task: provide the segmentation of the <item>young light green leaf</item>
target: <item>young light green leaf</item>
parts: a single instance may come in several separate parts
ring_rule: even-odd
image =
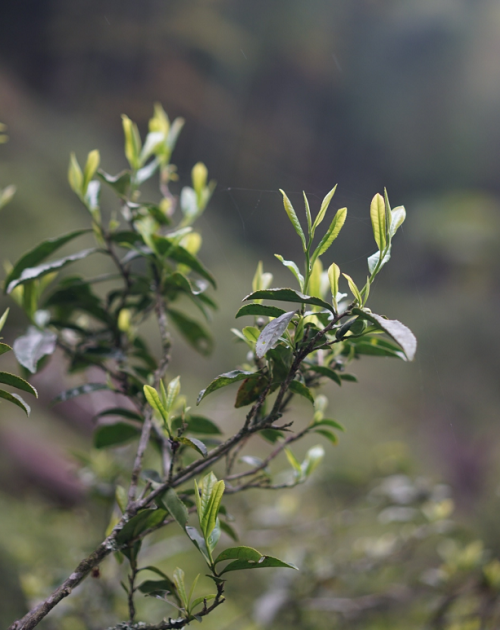
[[[161,401],[157,391],[152,387],[148,385],[144,385],[143,391],[147,401],[150,406],[159,413],[162,418],[168,427],[168,412],[164,407]]]
[[[167,509],[177,522],[183,529],[186,527],[188,520],[188,512],[186,507],[177,494],[174,489],[170,488],[164,496],[163,501]]]
[[[284,191],[280,189],[280,191],[283,196],[283,202],[285,210],[296,232],[300,238],[302,242],[304,252],[307,248],[305,237],[301,226],[294,209],[290,201]]]
[[[327,251],[340,232],[345,222],[347,214],[347,208],[342,208],[337,211],[327,231],[314,252],[311,258],[311,264],[314,264],[316,259]]]
[[[289,386],[289,390],[294,393],[300,395],[304,397],[312,403],[314,404],[314,399],[312,395],[310,390],[301,382],[296,380],[292,380]]]
[[[368,262],[368,266],[370,274],[373,274],[379,264],[380,256],[380,251],[377,251],[371,256],[367,260]],[[379,270],[390,260],[391,256],[391,249],[390,245],[387,249],[381,264],[378,269]]]
[[[376,314],[359,309],[353,309],[353,313],[361,316],[375,324],[392,338],[403,350],[409,361],[413,360],[416,352],[417,344],[417,340],[409,328],[397,320],[390,320]]]
[[[12,394],[4,390],[0,390],[0,397],[8,401],[22,409],[28,417],[30,415],[31,409],[29,405],[22,399],[22,397],[16,394]]]
[[[299,284],[301,291],[305,290],[304,289],[304,278],[300,272],[295,262],[291,261],[284,260],[282,256],[278,254],[275,254],[275,257],[286,267],[291,271],[297,280]]]
[[[309,365],[308,369],[328,378],[332,380],[340,386],[342,385],[342,381],[339,373],[325,366]]]
[[[261,304],[257,304],[248,304],[241,307],[236,314],[234,318],[238,318],[244,316],[265,316],[274,318],[284,314],[286,312],[284,310],[277,307],[271,306],[266,306]]]
[[[140,159],[141,147],[141,141],[137,126],[137,125],[130,120],[126,115],[122,115],[123,128],[125,139],[125,155],[130,165],[133,170],[138,170],[141,165]]]
[[[313,471],[317,468],[324,456],[325,452],[322,446],[317,445],[308,450],[304,461],[301,465],[301,469],[303,477],[306,478],[311,475]]]
[[[350,276],[344,273],[342,275],[346,278],[351,292],[360,306],[361,304],[362,306],[363,302],[362,297],[359,290],[354,282]]]
[[[200,576],[198,573],[194,580],[190,589],[187,600],[188,602],[188,610],[192,609],[191,608],[191,603],[192,597],[195,591],[196,586]]]
[[[216,518],[214,527],[210,533],[207,537],[207,546],[211,554],[217,545],[221,535],[220,519]]]
[[[215,527],[218,513],[223,494],[224,494],[225,486],[224,481],[220,480],[214,484],[204,513],[202,522],[200,524],[206,539],[209,537]]]
[[[242,333],[246,340],[250,343],[252,348],[257,342],[259,338],[260,334],[260,330],[255,326],[247,326],[242,329]]]
[[[337,186],[336,184],[333,189],[326,195],[321,205],[320,210],[316,218],[312,227],[312,236],[313,238],[316,229],[324,219],[326,213],[332,198],[336,190]]]
[[[166,411],[168,416],[169,416],[173,408],[178,395],[179,395],[181,386],[180,383],[180,376],[178,376],[169,382],[167,389],[166,398]]]
[[[336,436],[333,432],[327,430],[319,429],[318,429],[314,431],[314,432],[321,435],[327,439],[333,444],[335,445],[339,442]]]
[[[378,193],[372,199],[370,210],[370,215],[373,229],[374,237],[380,251],[386,250],[387,241],[386,212],[384,198]]]
[[[0,372],[0,383],[9,385],[21,390],[25,391],[33,395],[38,399],[38,394],[36,389],[30,384],[25,380],[20,377],[10,373],[6,372]]]
[[[0,189],[0,209],[1,209],[6,205],[8,204],[15,194],[16,190],[16,188],[14,185],[10,185],[3,189]]]
[[[83,174],[74,153],[70,153],[70,160],[68,170],[68,180],[71,188],[78,196],[82,197]]]
[[[88,186],[95,174],[99,165],[100,159],[100,155],[98,150],[92,150],[88,155],[86,164],[83,175],[83,182],[81,188],[84,195],[87,190]]]
[[[214,600],[216,598],[216,594],[207,594],[209,595],[202,596],[197,598],[190,603],[190,610],[193,611],[196,607],[197,606],[202,603]]]
[[[183,606],[187,610],[188,608],[188,600],[185,587],[185,575],[183,570],[177,567],[173,573],[173,580],[175,584],[178,593],[182,602]]]
[[[0,331],[2,330],[6,322],[10,309],[9,307],[8,307],[0,318]]]
[[[336,310],[338,310],[337,300],[337,296],[339,293],[339,288],[340,268],[334,263],[331,264],[328,270],[328,278],[330,283],[330,287],[332,296],[333,305]]]
[[[203,457],[207,457],[207,449],[204,443],[197,439],[192,437],[186,437],[182,436],[176,439],[181,443],[199,452]]]
[[[245,379],[254,374],[254,372],[239,370],[235,370],[222,374],[217,377],[203,390],[199,393],[197,401],[197,405],[209,394],[219,389],[228,385]]]
[[[27,331],[26,334],[16,339],[13,345],[13,349],[18,362],[32,373],[36,372],[38,363],[41,358],[47,355],[51,355],[55,351],[57,338],[56,334],[48,330],[41,330],[34,326],[30,326]]]
[[[390,234],[391,238],[394,236],[398,229],[403,223],[406,217],[406,212],[404,206],[399,206],[391,211],[391,221]]]
[[[290,449],[286,448],[284,450],[288,461],[292,467],[294,471],[295,477],[299,479],[303,476],[301,464],[294,455]]]
[[[257,341],[255,350],[257,358],[263,358],[268,350],[273,349],[285,331],[292,319],[295,315],[297,311],[293,311],[284,314],[268,323],[261,332]]]
[[[312,224],[310,208],[308,200],[306,195],[304,191],[303,192],[304,201],[305,207],[307,223],[308,233],[311,237],[312,231]]]

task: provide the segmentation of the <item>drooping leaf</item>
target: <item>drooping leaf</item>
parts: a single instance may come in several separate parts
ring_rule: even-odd
[[[207,454],[207,449],[204,443],[197,439],[192,437],[186,437],[182,436],[182,437],[177,438],[177,441],[184,445],[189,447],[195,450],[200,453],[205,458]]]
[[[387,243],[386,218],[386,212],[384,198],[378,193],[372,199],[370,210],[370,214],[373,230],[375,241],[378,245],[379,251],[383,251],[386,247]]]
[[[245,301],[259,299],[264,299],[287,302],[316,305],[333,312],[333,307],[329,304],[319,298],[306,295],[289,288],[277,288],[275,289],[259,290],[248,295],[242,300]]]
[[[290,201],[284,191],[280,189],[280,191],[283,196],[283,202],[285,210],[296,232],[300,238],[303,246],[303,251],[307,250],[306,240],[301,226],[294,209]]]
[[[301,382],[296,380],[292,380],[289,386],[289,390],[294,393],[300,395],[304,397],[312,403],[314,404],[314,399],[312,395],[310,390]]]
[[[41,330],[34,326],[30,326],[27,331],[26,334],[16,339],[13,345],[13,349],[17,360],[20,364],[31,372],[35,373],[40,359],[46,355],[50,355],[55,351],[57,338],[56,334],[48,330]]]
[[[220,522],[220,526],[221,530],[227,534],[230,538],[236,542],[238,542],[239,539],[237,534],[233,527],[230,525],[225,521],[221,520]]]
[[[126,423],[115,423],[117,424],[102,425],[97,427],[94,433],[93,442],[95,448],[100,449],[123,445],[131,440],[140,436],[140,430],[136,427]]]
[[[6,292],[11,282],[18,279],[24,270],[37,265],[65,244],[83,234],[92,231],[89,229],[80,229],[56,238],[46,240],[41,243],[21,257],[14,266],[8,275],[5,281]]]
[[[269,383],[268,379],[264,376],[257,373],[256,375],[245,380],[241,385],[238,390],[235,404],[235,408],[240,408],[249,405],[256,401],[264,390],[265,390]]]
[[[104,383],[86,383],[86,384],[72,388],[66,390],[53,399],[53,404],[67,401],[78,396],[92,393],[96,391],[109,390],[109,386]]]
[[[72,263],[85,258],[98,250],[95,248],[90,248],[57,260],[34,267],[28,267],[23,269],[19,277],[10,281],[7,287],[7,293],[11,293],[13,289],[22,284],[41,277],[60,269]]]
[[[414,335],[409,328],[397,320],[390,320],[376,314],[360,309],[353,309],[353,313],[361,316],[375,324],[392,338],[403,350],[408,360],[412,361],[416,353],[417,341]]]
[[[213,350],[214,344],[213,339],[209,332],[199,323],[179,311],[169,308],[168,313],[172,321],[179,331],[188,342],[193,347],[204,356],[210,355]]]
[[[257,341],[255,350],[257,358],[263,358],[267,351],[275,347],[297,311],[293,311],[284,314],[273,320],[268,324],[264,328],[261,332]]]
[[[253,375],[254,372],[239,370],[235,370],[222,374],[217,377],[203,390],[198,394],[197,405],[209,394],[221,388],[231,384],[245,379]]]
[[[271,306],[267,306],[260,304],[247,304],[240,308],[235,316],[237,318],[244,316],[257,316],[278,317],[286,313],[284,310],[277,307]]]
[[[186,527],[188,520],[188,512],[186,507],[177,494],[174,489],[170,488],[166,493],[163,498],[163,502],[172,516],[183,529]]]
[[[347,214],[347,208],[342,208],[337,211],[327,231],[321,240],[311,257],[311,264],[314,264],[317,258],[325,253],[330,247],[340,232],[345,222]]]
[[[276,253],[275,256],[281,263],[291,271],[297,280],[299,284],[301,291],[303,290],[304,286],[304,278],[300,272],[295,262],[291,261],[284,260],[282,256]]]
[[[194,544],[204,557],[207,562],[210,562],[210,557],[204,538],[200,534],[196,528],[190,526],[186,526],[185,530],[188,536]]]
[[[27,392],[33,395],[37,398],[38,394],[37,390],[30,384],[25,380],[20,377],[10,373],[4,372],[0,372],[0,383],[9,385],[17,388]]]
[[[325,366],[309,365],[308,369],[313,371],[332,380],[340,386],[342,385],[342,381],[339,373]]]
[[[0,390],[0,397],[8,401],[22,409],[29,417],[31,410],[29,405],[22,399],[22,397],[16,394],[12,394],[4,390]]]

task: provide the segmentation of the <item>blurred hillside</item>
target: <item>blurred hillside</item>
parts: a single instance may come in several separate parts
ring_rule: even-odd
[[[194,396],[213,376],[242,360],[245,352],[229,340],[234,313],[248,289],[259,258],[278,281],[290,282],[272,254],[298,259],[299,242],[285,218],[277,188],[284,188],[299,211],[302,189],[307,192],[314,211],[334,182],[340,184],[332,205],[350,209],[346,227],[326,264],[334,261],[355,278],[363,279],[373,246],[368,211],[371,196],[387,186],[393,205],[405,204],[409,218],[394,247],[393,258],[377,284],[372,307],[408,324],[419,338],[418,358],[412,366],[368,358],[357,370],[361,384],[331,391],[331,413],[349,429],[334,454],[325,479],[363,467],[361,451],[370,459],[374,445],[395,441],[406,443],[416,473],[428,472],[452,485],[462,522],[474,527],[497,552],[500,544],[496,523],[498,479],[500,339],[496,325],[500,303],[500,178],[497,173],[500,150],[500,6],[493,0],[357,0],[352,2],[233,0],[71,0],[3,0],[0,15],[0,120],[8,125],[10,141],[0,152],[0,186],[15,182],[19,192],[2,214],[1,258],[12,260],[40,239],[85,225],[87,216],[65,183],[69,151],[81,156],[98,146],[106,170],[116,173],[123,166],[120,115],[125,112],[144,129],[154,101],[160,101],[171,117],[182,116],[187,122],[174,155],[183,186],[195,161],[203,161],[219,185],[202,223],[205,261],[218,278],[221,308],[213,323],[217,346],[213,362],[199,359],[180,342],[173,366],[193,374],[186,390]],[[45,397],[28,421],[4,405],[0,410],[2,502],[19,496],[18,518],[27,519],[23,499],[69,508],[87,511],[83,489],[68,482],[67,449],[85,449],[89,446],[95,403],[83,402],[65,409],[46,406],[59,385],[52,371],[37,378]],[[228,401],[222,396],[207,404],[205,413],[221,413],[228,425],[237,421]],[[5,335],[9,343],[21,332],[25,323],[12,315]],[[30,564],[20,551],[10,549],[19,567]],[[0,530],[16,530],[10,519]]]

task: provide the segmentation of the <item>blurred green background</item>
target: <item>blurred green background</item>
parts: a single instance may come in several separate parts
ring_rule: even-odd
[[[4,0],[0,13],[0,120],[8,125],[10,141],[0,152],[0,185],[17,184],[18,194],[2,213],[1,258],[12,261],[40,240],[86,224],[87,216],[65,182],[69,152],[74,149],[81,162],[89,150],[100,148],[103,168],[114,173],[123,167],[120,114],[127,113],[144,131],[155,101],[161,102],[171,118],[182,115],[187,122],[174,155],[182,184],[188,183],[191,166],[201,159],[217,183],[216,193],[200,224],[204,240],[203,258],[218,278],[220,310],[212,323],[217,345],[213,360],[200,359],[179,340],[172,370],[183,374],[183,389],[193,396],[217,374],[244,360],[244,349],[231,341],[232,318],[249,287],[258,260],[286,286],[290,280],[272,254],[299,260],[300,245],[284,214],[278,188],[284,188],[298,209],[303,189],[316,210],[326,192],[338,181],[333,207],[349,207],[347,225],[328,260],[362,282],[368,257],[374,250],[368,212],[371,197],[386,186],[393,206],[405,204],[408,218],[393,250],[393,259],[377,282],[371,307],[405,323],[418,335],[419,349],[414,364],[368,358],[354,369],[361,383],[329,388],[330,414],[348,428],[337,447],[330,450],[316,483],[293,492],[294,499],[256,494],[230,501],[243,542],[262,547],[278,538],[280,547],[299,563],[318,536],[305,525],[337,518],[352,503],[358,506],[382,476],[402,473],[447,484],[455,499],[455,520],[500,553],[497,519],[500,490],[498,461],[500,230],[500,63],[500,4],[494,0],[252,0],[23,0]],[[102,455],[77,475],[74,452],[88,450],[97,403],[87,399],[53,408],[49,401],[65,386],[60,365],[32,379],[42,395],[29,420],[8,405],[0,408],[0,622],[5,625],[60,579],[103,534],[109,514],[89,499],[90,477],[114,479],[110,462]],[[46,628],[99,628],[112,621],[118,595],[106,592],[118,568],[113,567],[98,586],[91,582]],[[203,623],[205,627],[248,630],[268,624],[252,603],[277,576],[237,582],[229,602]],[[203,409],[230,429],[240,420],[229,397],[217,395]],[[319,551],[332,559],[347,542],[341,527]],[[14,308],[4,335],[10,344],[26,324]],[[304,615],[295,627],[312,628],[333,627]],[[159,540],[152,547],[173,567],[185,557],[169,559]],[[365,510],[362,529],[380,528]],[[338,628],[355,623],[338,613]],[[184,541],[175,540],[176,553],[184,554]],[[295,413],[298,420],[310,410],[304,405]],[[302,521],[307,535],[293,528]],[[301,500],[311,507],[301,515]]]

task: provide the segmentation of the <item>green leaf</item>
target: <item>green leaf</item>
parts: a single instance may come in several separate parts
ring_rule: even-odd
[[[387,243],[386,212],[384,198],[378,193],[372,199],[370,210],[370,215],[373,229],[374,237],[380,251],[385,250]]]
[[[345,222],[347,214],[347,208],[342,208],[337,211],[328,229],[311,257],[311,265],[313,265],[317,258],[325,253],[330,247],[340,232]]]
[[[150,406],[159,413],[166,425],[168,425],[168,415],[167,411],[162,403],[158,393],[154,388],[148,385],[144,385],[143,391],[147,401]]]
[[[242,329],[242,333],[246,340],[249,344],[252,350],[257,342],[260,335],[260,329],[255,326],[247,326]]]
[[[10,185],[5,188],[0,190],[0,209],[7,205],[16,193],[16,188],[14,185]]]
[[[28,268],[32,268],[33,266],[37,265],[65,244],[83,234],[90,232],[90,229],[80,229],[56,238],[46,240],[41,243],[21,257],[12,269],[5,280],[6,291],[11,282],[18,279],[23,271]]]
[[[150,528],[154,528],[162,523],[168,515],[167,511],[162,509],[146,509],[141,511],[135,516],[130,519],[117,534],[116,539],[119,546],[125,545],[139,536],[141,533]]]
[[[414,335],[409,328],[397,320],[390,320],[376,314],[359,309],[353,309],[353,314],[357,314],[361,316],[375,324],[392,338],[403,350],[408,360],[412,361],[416,353],[417,341]]]
[[[170,488],[163,497],[163,501],[168,510],[173,517],[177,522],[183,529],[186,527],[188,520],[188,512],[186,507],[176,493],[174,489]]]
[[[166,592],[171,595],[178,598],[176,586],[175,586],[174,582],[167,578],[160,580],[148,580],[140,584],[138,588],[140,592],[146,595],[154,596],[158,594],[162,594]],[[183,604],[181,603],[179,598],[179,605]]]
[[[214,561],[214,565],[216,565],[220,562],[224,561],[237,559],[238,560],[250,560],[256,562],[262,557],[262,554],[255,549],[250,547],[244,546],[235,547],[229,548],[221,552]]]
[[[302,383],[296,380],[292,380],[289,386],[289,390],[295,394],[303,396],[313,404],[314,404],[314,399],[312,395],[310,390]]]
[[[126,423],[115,423],[117,424],[101,425],[94,431],[93,444],[95,448],[100,449],[112,447],[121,445],[140,436],[141,431],[138,428]]]
[[[273,557],[263,555],[256,550],[248,547],[235,547],[224,551],[216,558],[215,563],[235,558],[235,560],[225,567],[221,574],[237,570],[264,568],[273,567],[290,568],[298,570],[294,565],[282,561]]]
[[[326,195],[321,205],[320,210],[316,218],[312,227],[312,236],[314,236],[315,230],[320,224],[323,220],[332,198],[336,190],[337,186],[336,184],[333,189]]]
[[[38,394],[36,389],[25,380],[20,377],[10,373],[4,372],[0,372],[0,383],[9,385],[21,390],[25,391],[33,395],[38,399]]]
[[[344,273],[342,275],[346,278],[351,292],[360,306],[361,305],[363,304],[363,300],[359,290],[354,282],[350,276]]]
[[[214,346],[213,338],[207,330],[199,323],[179,311],[169,308],[168,314],[175,326],[192,347],[206,357],[212,353]]]
[[[83,385],[66,390],[53,399],[53,404],[67,401],[78,396],[92,393],[96,391],[106,390],[110,389],[108,385],[104,383],[88,383]]]
[[[385,340],[381,339],[376,336],[364,336],[359,339],[347,339],[354,347],[357,354],[363,355],[398,358],[406,362],[407,358],[403,351],[400,350],[398,346],[386,343]]]
[[[286,379],[293,361],[293,352],[291,348],[286,347],[282,344],[278,344],[274,349],[268,351],[267,356],[268,360],[270,360],[272,368],[272,375],[273,383],[281,383]]]
[[[255,351],[257,358],[263,358],[268,351],[276,346],[292,319],[295,315],[297,311],[293,311],[284,314],[273,320],[268,324],[264,328],[261,332],[257,341]]]
[[[0,397],[8,401],[22,409],[29,417],[31,410],[29,405],[22,399],[22,397],[16,394],[12,394],[3,390],[0,390]]]
[[[391,211],[391,221],[390,234],[391,238],[394,236],[398,229],[406,219],[406,212],[404,206],[399,206]]]
[[[211,534],[215,527],[220,505],[225,488],[224,481],[220,480],[213,487],[209,501],[201,525],[206,538]]]
[[[373,274],[379,262],[380,258],[380,251],[378,251],[367,259],[368,265],[369,270],[370,274]],[[390,260],[391,256],[391,248],[389,247],[386,252],[378,271]]]
[[[173,573],[173,580],[175,584],[181,600],[184,607],[187,611],[188,605],[188,600],[185,588],[185,575],[181,568],[177,567]]]
[[[70,160],[68,170],[68,179],[70,186],[75,193],[80,196],[82,195],[83,175],[80,167],[74,153],[70,153]]]
[[[358,381],[357,377],[355,375],[344,373],[341,374],[341,379],[344,381],[349,382],[353,382],[357,383]]]
[[[338,309],[337,302],[337,297],[339,293],[339,288],[340,268],[334,263],[328,268],[328,275],[331,291],[333,304],[336,310]]]
[[[329,378],[335,382],[340,386],[342,385],[341,377],[339,373],[325,366],[309,365],[308,369]]]
[[[122,115],[123,128],[125,139],[125,155],[132,169],[138,170],[141,165],[140,161],[141,141],[139,133],[136,124],[131,121],[126,115]]]
[[[190,605],[190,610],[194,610],[195,607],[202,603],[210,601],[215,599],[217,595],[213,594],[207,594],[209,595],[202,596],[195,599]]]
[[[297,280],[299,284],[301,291],[304,289],[304,278],[300,272],[295,262],[291,261],[284,260],[282,256],[278,254],[275,254],[275,257],[287,268],[291,271]]]
[[[0,318],[0,331],[2,330],[6,322],[10,309],[8,306]]]
[[[153,235],[152,239],[159,254],[172,259],[179,263],[187,266],[210,282],[215,289],[216,287],[216,283],[214,278],[211,273],[207,270],[199,260],[186,249],[180,245],[175,244],[167,238],[159,235]]]
[[[286,312],[284,310],[277,307],[271,306],[267,306],[259,304],[247,304],[240,308],[235,316],[237,318],[244,316],[257,316],[278,317]]]
[[[12,347],[7,344],[3,343],[0,343],[0,355],[1,355],[12,350]]]
[[[275,429],[264,429],[259,432],[259,436],[260,434],[264,439],[272,444],[276,443],[284,435],[282,431]]]
[[[326,430],[319,429],[314,431],[314,432],[319,434],[328,439],[332,444],[336,445],[338,442],[338,440],[335,434],[330,431]]]
[[[188,415],[183,419],[187,426],[186,432],[204,435],[220,435],[223,433],[216,424],[211,420],[203,416],[195,415]],[[172,430],[178,430],[183,425],[183,420],[181,416],[174,417],[171,422]]]
[[[41,330],[34,326],[30,326],[27,331],[26,334],[16,339],[13,345],[13,349],[18,362],[32,373],[36,372],[38,363],[41,358],[47,355],[51,355],[55,350],[57,337],[54,333],[47,330]]]
[[[140,414],[129,409],[118,407],[113,407],[104,410],[95,415],[97,417],[116,416],[120,416],[126,418],[130,420],[134,420],[143,423],[143,418]]]
[[[245,380],[241,385],[238,390],[235,404],[235,408],[240,408],[249,405],[256,401],[269,384],[268,378],[258,373],[256,375]]]
[[[178,395],[179,395],[181,387],[180,382],[180,376],[178,376],[171,380],[168,385],[166,395],[166,400],[165,405],[167,414],[169,417],[173,408]],[[163,389],[163,383],[161,383],[162,387]]]
[[[304,253],[307,248],[304,234],[299,221],[292,205],[290,201],[284,191],[280,189],[283,196],[283,201],[285,210],[296,232],[300,238],[302,242],[303,248]]]
[[[339,423],[334,420],[330,419],[323,419],[316,421],[313,425],[314,427],[323,426],[327,426],[332,427],[343,432],[345,431],[345,428]]]
[[[306,195],[304,191],[303,190],[303,195],[305,207],[306,217],[307,222],[308,234],[311,235],[312,223],[311,219],[311,215],[309,203]]]
[[[30,267],[24,268],[19,277],[10,281],[7,287],[7,293],[11,293],[16,287],[27,282],[44,276],[62,268],[76,261],[81,260],[98,251],[96,248],[90,248],[57,260],[34,267]]]
[[[207,546],[211,554],[217,545],[221,535],[220,519],[216,518],[215,524],[211,532],[207,536]]]
[[[245,301],[259,299],[264,299],[280,301],[315,305],[333,312],[333,306],[318,298],[306,295],[289,288],[277,288],[275,289],[259,290],[248,295],[242,300]]]
[[[190,526],[186,526],[185,530],[188,536],[203,556],[208,564],[210,561],[210,555],[208,550],[204,538],[200,534],[196,528]]]
[[[99,165],[100,159],[100,155],[98,150],[92,150],[88,155],[86,165],[84,170],[83,177],[82,191],[84,192],[87,190],[88,186],[95,174]]]
[[[236,532],[233,527],[229,525],[226,521],[221,520],[220,523],[220,527],[223,532],[224,532],[232,539],[236,542],[238,542],[238,536]]]
[[[290,449],[286,448],[284,450],[288,461],[292,467],[294,471],[295,477],[300,480],[303,476],[302,468],[300,462],[296,458]]]
[[[254,372],[239,370],[235,370],[222,374],[217,377],[203,390],[199,393],[197,401],[197,405],[209,394],[221,388],[231,384],[245,379],[254,374]]]
[[[323,459],[325,453],[323,447],[318,445],[319,446],[315,446],[308,450],[304,461],[301,466],[302,473],[305,479],[306,478],[311,475]]]
[[[131,176],[130,171],[123,171],[114,176],[107,173],[100,169],[97,172],[97,177],[107,184],[121,197],[125,197],[131,182]]]
[[[195,450],[200,453],[205,458],[207,454],[207,449],[204,443],[199,440],[195,438],[182,436],[182,437],[177,438],[177,441],[184,445],[189,447]]]

